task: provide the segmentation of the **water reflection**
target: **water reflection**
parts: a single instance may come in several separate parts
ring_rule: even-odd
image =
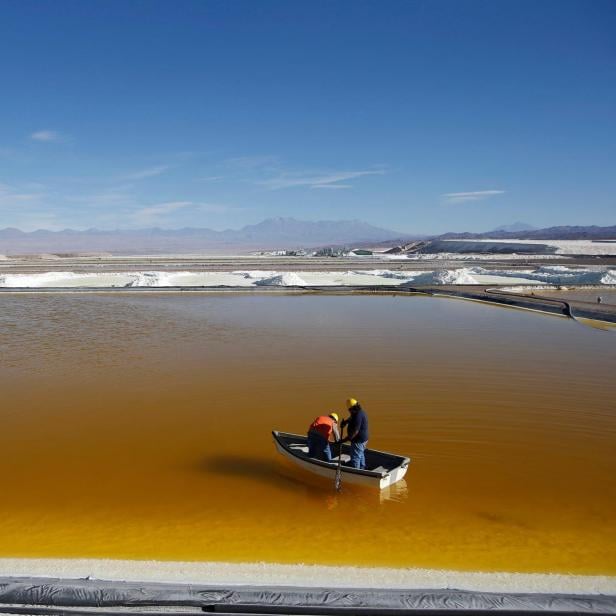
[[[241,479],[251,483],[257,482],[264,483],[277,488],[298,493],[310,501],[320,502],[329,512],[344,504],[352,503],[373,506],[388,503],[403,503],[408,497],[408,485],[404,479],[382,490],[343,482],[340,492],[335,491],[334,482],[320,476],[312,474],[298,468],[283,458],[268,459],[239,455],[213,455],[201,459],[195,467],[206,476],[212,473]]]
[[[409,493],[406,480],[403,479],[398,482],[381,490],[374,488],[362,487],[349,484],[343,486],[340,492],[335,492],[326,498],[327,510],[335,509],[338,505],[350,503],[374,506],[392,503],[402,503],[408,499]]]
[[[380,491],[380,503],[391,502],[396,502],[400,503],[405,501],[409,496],[406,479],[402,479],[396,483]]]

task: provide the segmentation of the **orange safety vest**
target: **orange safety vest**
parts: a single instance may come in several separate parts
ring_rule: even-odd
[[[324,438],[328,440],[333,432],[335,423],[334,419],[328,416],[318,416],[309,427],[309,432],[312,431],[318,432]]]

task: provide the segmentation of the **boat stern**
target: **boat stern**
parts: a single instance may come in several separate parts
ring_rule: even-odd
[[[389,472],[384,474],[383,475],[380,480],[379,486],[381,490],[382,490],[390,486],[403,479],[407,472],[410,461],[408,458],[403,464]]]

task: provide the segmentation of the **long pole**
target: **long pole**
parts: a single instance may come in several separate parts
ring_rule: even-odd
[[[340,493],[342,480],[341,468],[342,442],[341,444],[342,436],[342,428],[339,436],[338,451],[338,464],[336,469],[335,482],[335,490]]]

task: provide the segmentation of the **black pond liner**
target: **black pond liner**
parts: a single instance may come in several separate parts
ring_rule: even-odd
[[[65,615],[103,614],[117,616],[129,614],[144,616],[151,614],[232,614],[261,615],[274,614],[328,616],[353,614],[369,616],[426,615],[442,615],[461,613],[469,615],[489,613],[535,615],[616,614],[616,595],[601,595],[479,592],[463,590],[406,590],[356,589],[249,586],[225,587],[195,584],[176,584],[117,582],[85,579],[19,578],[0,578],[0,614]]]

